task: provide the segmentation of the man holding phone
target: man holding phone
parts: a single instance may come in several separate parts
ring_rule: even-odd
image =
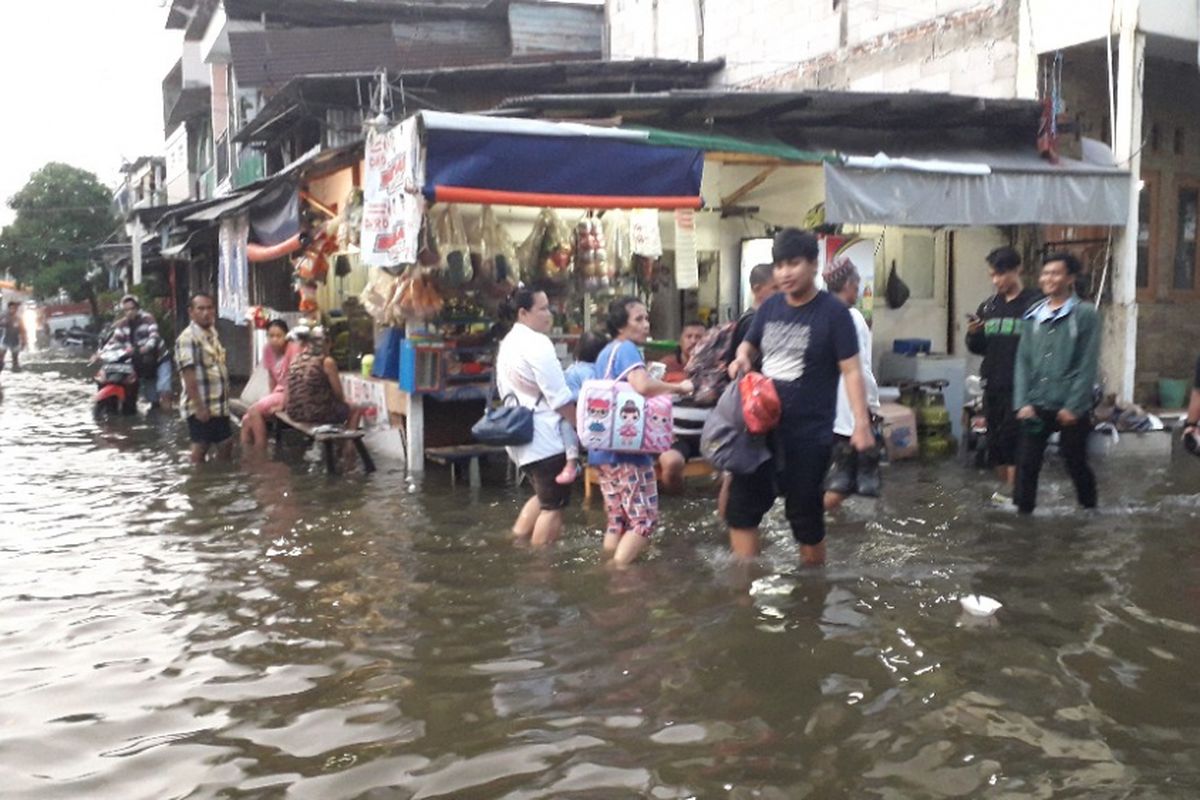
[[[996,293],[981,304],[976,314],[969,317],[966,345],[971,352],[984,357],[981,372],[985,384],[984,403],[987,425],[988,461],[1010,494],[1014,486],[1017,441],[1019,430],[1012,401],[1014,378],[1014,366],[1025,314],[1042,296],[1038,290],[1024,287],[1022,280],[1021,258],[1013,248],[1005,246],[993,250],[986,257],[991,280]],[[997,502],[1011,502],[1008,495],[997,492],[992,499]]]

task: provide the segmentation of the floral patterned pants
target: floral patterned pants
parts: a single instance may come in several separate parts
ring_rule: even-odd
[[[658,520],[658,505],[657,484],[653,465],[616,464],[599,466],[599,479],[608,521],[605,535],[621,536],[630,531],[649,539]]]

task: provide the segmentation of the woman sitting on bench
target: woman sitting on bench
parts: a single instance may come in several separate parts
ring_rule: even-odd
[[[301,347],[294,341],[289,341],[287,322],[281,319],[274,319],[267,326],[267,343],[264,348],[262,362],[268,377],[268,393],[249,407],[243,419],[241,433],[241,443],[244,448],[265,449],[267,442],[267,422],[279,411],[284,409],[286,404],[288,377],[291,364]]]
[[[346,402],[336,361],[327,354],[324,330],[319,326],[311,328],[297,326],[292,333],[304,348],[293,360],[288,376],[287,386],[286,413],[289,418],[297,422],[311,425],[342,424],[349,430],[356,430],[363,410],[362,406],[351,405]]]

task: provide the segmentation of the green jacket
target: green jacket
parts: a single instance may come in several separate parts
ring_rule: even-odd
[[[1016,411],[1027,405],[1054,411],[1066,409],[1079,416],[1089,413],[1093,406],[1093,389],[1097,378],[1099,347],[1101,334],[1099,318],[1094,305],[1074,299],[1073,306],[1052,319],[1038,323],[1037,318],[1046,301],[1033,306],[1025,316],[1024,327],[1017,353],[1014,376],[1013,406]]]

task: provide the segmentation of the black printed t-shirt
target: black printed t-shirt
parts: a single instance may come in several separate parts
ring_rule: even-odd
[[[832,442],[841,361],[858,355],[858,341],[852,317],[844,303],[822,290],[810,302],[798,307],[789,305],[784,294],[776,294],[763,303],[754,317],[745,339],[760,350],[763,374],[774,381],[783,409],[780,431],[790,439],[820,443]]]

